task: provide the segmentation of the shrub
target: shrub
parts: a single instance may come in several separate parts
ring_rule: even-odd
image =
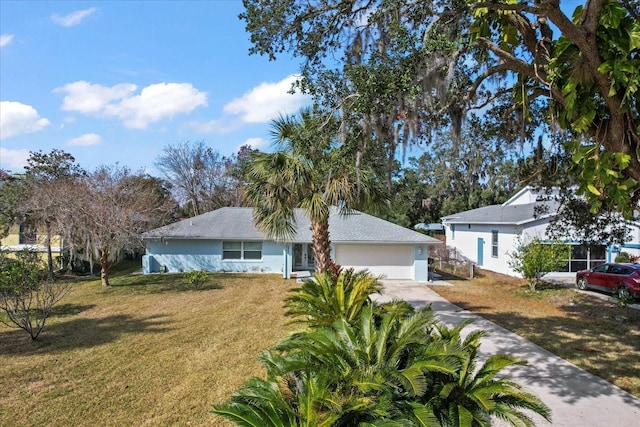
[[[54,305],[69,293],[71,284],[64,282],[55,282],[47,278],[47,274],[42,267],[35,251],[25,250],[16,254],[14,258],[10,258],[6,252],[0,250],[0,309],[5,313],[6,317],[0,317],[0,321],[10,327],[17,327],[27,332],[32,340],[36,340],[45,325],[46,320],[52,311]]]
[[[549,272],[556,271],[567,263],[571,254],[571,245],[557,241],[552,241],[546,242],[537,237],[527,242],[519,241],[517,250],[508,254],[511,258],[508,263],[511,268],[527,279],[531,290],[535,291],[542,277]]]
[[[185,271],[184,276],[187,282],[191,285],[197,290],[201,288],[201,286],[209,280],[209,277],[207,272],[203,270],[186,272]]]
[[[629,263],[631,258],[629,253],[625,252],[621,252],[620,254],[615,257],[614,262],[621,263]]]

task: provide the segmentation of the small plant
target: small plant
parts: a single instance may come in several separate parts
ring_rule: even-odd
[[[621,263],[626,263],[630,262],[630,254],[626,252],[621,252],[620,254],[615,257],[614,262]]]
[[[626,309],[627,316],[629,311],[629,305],[634,304],[636,299],[634,295],[630,292],[615,292],[613,295],[617,302],[616,304],[618,308],[622,309]]]
[[[197,271],[192,271],[184,273],[184,276],[187,282],[194,287],[195,290],[199,290],[202,286],[205,283],[210,279],[207,272],[203,270]]]
[[[43,329],[54,305],[68,294],[70,290],[70,284],[62,282],[55,282],[48,278],[40,263],[37,252],[29,250],[24,250],[15,254],[15,258],[10,258],[4,251],[0,251],[0,308],[7,317],[0,317],[0,322],[10,327],[17,327],[27,332],[32,340],[36,340]]]
[[[538,236],[528,241],[523,241],[518,238],[518,249],[508,254],[510,257],[508,264],[514,271],[519,273],[528,280],[529,287],[531,291],[535,291],[541,282],[541,278],[549,272],[557,270],[566,264],[571,254],[571,246],[565,243],[557,241],[543,241]]]

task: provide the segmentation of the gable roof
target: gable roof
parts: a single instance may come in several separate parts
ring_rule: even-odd
[[[254,225],[253,214],[253,209],[249,207],[226,207],[187,219],[147,232],[142,235],[142,239],[197,239],[220,240],[270,240]],[[370,215],[357,211],[345,216],[340,216],[336,207],[330,209],[329,228],[331,241],[335,243],[413,243],[420,244],[441,242],[436,239]],[[296,209],[295,213],[297,233],[292,242],[312,242],[311,222],[302,209]]]
[[[547,218],[555,215],[559,206],[558,202],[552,201],[546,202],[538,202],[522,204],[508,205],[492,205],[450,215],[442,218],[442,221],[446,224],[492,224],[515,225],[522,225],[531,222]],[[539,213],[535,209],[541,209],[546,206],[547,213]]]

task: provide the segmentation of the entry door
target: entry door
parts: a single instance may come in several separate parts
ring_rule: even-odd
[[[311,244],[294,244],[293,253],[294,269],[301,270],[307,270],[305,269],[313,270],[315,267],[315,259],[313,249]]]
[[[480,237],[480,238],[477,239],[477,262],[479,266],[483,266],[483,255],[484,239]]]

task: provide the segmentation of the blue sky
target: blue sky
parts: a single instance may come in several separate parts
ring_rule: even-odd
[[[243,24],[237,17],[242,10],[241,0],[179,1],[28,1],[0,0],[0,168],[20,173],[30,151],[61,149],[72,154],[83,168],[91,170],[102,164],[127,166],[134,170],[144,169],[153,175],[159,175],[153,164],[165,146],[186,141],[203,141],[224,155],[232,154],[244,143],[267,150],[269,122],[280,114],[291,114],[310,101],[305,96],[287,94],[298,68],[298,62],[284,57],[270,63],[265,57],[248,54],[250,43]]]

